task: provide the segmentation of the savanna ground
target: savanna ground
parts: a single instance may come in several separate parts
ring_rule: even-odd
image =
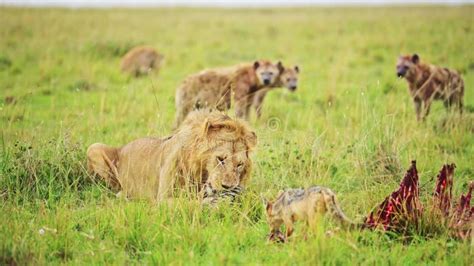
[[[283,188],[322,185],[334,189],[347,216],[359,221],[388,194],[396,189],[412,159],[417,159],[423,201],[428,205],[436,174],[444,163],[456,162],[454,195],[465,192],[468,181],[473,180],[474,140],[474,7],[353,8],[223,10],[213,9],[84,10],[0,8],[0,113],[1,135],[0,178],[0,264],[62,264],[294,264],[379,264],[402,265],[413,264],[472,265],[473,243],[452,239],[443,226],[426,216],[420,228],[412,230],[410,238],[370,231],[337,232],[333,237],[324,234],[337,226],[329,220],[305,238],[302,226],[298,227],[293,239],[288,244],[272,244],[265,242],[268,229],[259,198],[261,194],[272,198]],[[120,200],[100,182],[91,179],[85,169],[85,148],[98,141],[118,146],[143,135],[169,135],[174,117],[174,90],[186,75],[208,67],[223,66],[260,58],[281,60],[287,65],[298,64],[302,70],[299,89],[293,94],[281,89],[273,91],[266,100],[262,119],[251,122],[259,138],[252,181],[240,203],[232,206],[223,203],[217,210],[202,209],[198,203],[182,198],[171,208],[146,202]],[[427,122],[417,124],[405,81],[396,78],[395,64],[398,54],[418,52],[423,60],[461,70],[466,84],[464,117],[447,114],[440,102],[435,103]],[[126,50],[137,44],[150,44],[166,55],[166,62],[160,74],[138,79],[129,79],[118,71],[119,60]]]

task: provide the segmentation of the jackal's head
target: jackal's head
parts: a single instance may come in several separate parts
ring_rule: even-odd
[[[275,202],[270,201],[262,197],[263,205],[265,209],[266,218],[272,232],[279,230],[280,227],[283,222],[282,217],[275,207]]]
[[[419,56],[416,54],[411,55],[399,56],[396,67],[398,77],[404,77],[409,79],[410,78],[416,75],[417,68],[417,64],[419,64],[420,60]]]

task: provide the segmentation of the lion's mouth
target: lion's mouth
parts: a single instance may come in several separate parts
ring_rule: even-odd
[[[212,188],[210,184],[206,183],[203,189],[203,203],[208,203],[213,204],[217,203],[220,199],[227,199],[231,201],[232,202],[242,193],[243,189],[242,187],[238,186],[233,188],[222,190],[217,190]]]

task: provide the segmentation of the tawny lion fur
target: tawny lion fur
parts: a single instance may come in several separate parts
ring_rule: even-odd
[[[414,103],[417,120],[419,121],[426,118],[430,111],[430,107],[433,100],[442,100],[447,110],[454,104],[462,114],[464,90],[464,82],[460,75],[457,71],[420,62],[419,56],[415,54],[413,55],[400,56],[397,63],[397,75],[406,79],[409,85],[409,91]]]
[[[277,81],[282,68],[281,63],[275,65],[266,60],[257,61],[252,64],[241,64],[231,67],[220,68],[205,70],[187,77],[177,89],[175,101],[176,105],[176,114],[175,127],[177,127],[185,118],[189,112],[195,109],[206,108],[214,108],[222,111],[227,110],[231,107],[231,98],[233,98],[235,106],[236,116],[240,118],[244,118],[248,119],[249,109],[252,103],[255,92],[265,87],[273,86]]]
[[[256,144],[256,136],[243,121],[232,119],[226,115],[216,111],[212,112],[203,110],[190,113],[188,117],[174,134],[166,138],[150,137],[138,139],[118,148],[108,146],[100,143],[93,144],[87,149],[88,170],[105,180],[108,185],[116,190],[121,190],[126,197],[148,199],[161,201],[172,196],[176,189],[180,188],[186,191],[199,191],[205,184],[215,191],[221,191],[238,187],[244,188],[249,181],[252,165],[251,160],[249,156]]]
[[[132,49],[124,55],[121,61],[121,71],[127,73],[136,77],[149,74],[153,70],[158,71],[160,67],[163,60],[164,56],[158,53],[154,48],[146,46],[139,46]]]

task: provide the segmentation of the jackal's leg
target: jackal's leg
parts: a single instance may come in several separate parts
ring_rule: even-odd
[[[117,148],[111,147],[104,144],[98,143],[90,145],[87,151],[88,169],[90,173],[96,174],[100,177],[106,182],[108,186],[115,190],[120,190],[121,187],[118,178],[118,172],[117,168],[118,162],[118,152]]]
[[[294,230],[293,224],[284,225],[286,226],[286,238],[288,238],[293,234]]]
[[[318,214],[318,210],[314,209],[316,210],[310,210],[308,214],[308,228],[310,232],[315,232],[317,225],[320,220],[320,216],[322,215]]]
[[[284,217],[283,220],[283,222],[286,228],[286,238],[290,237],[292,234],[294,230],[294,221],[293,217]]]

